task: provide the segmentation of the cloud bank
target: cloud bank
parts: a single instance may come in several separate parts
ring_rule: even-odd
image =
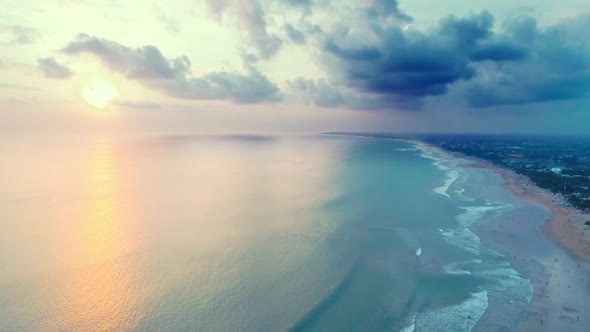
[[[288,0],[278,3],[265,0],[206,0],[208,11],[222,23],[233,24],[243,38],[246,51],[240,48],[246,66],[243,73],[219,71],[195,75],[191,72],[191,63],[187,55],[168,59],[157,46],[147,45],[135,48],[107,39],[81,34],[61,51],[67,54],[91,53],[98,57],[109,69],[173,97],[199,100],[214,99],[245,103],[255,103],[281,100],[280,88],[253,65],[271,61],[288,46],[304,48],[313,58],[320,71],[314,78],[294,77],[285,82],[288,91],[311,103],[324,107],[341,107],[359,109],[419,110],[428,102],[442,100],[471,108],[480,108],[586,98],[590,96],[590,39],[582,37],[590,30],[590,15],[586,14],[542,27],[533,16],[518,16],[499,22],[487,9],[461,17],[453,15],[444,17],[427,28],[414,27],[414,17],[400,8],[397,0],[368,0],[349,3],[345,6],[338,2],[327,0]],[[64,78],[72,73],[51,58],[39,59],[39,65],[47,77]],[[300,60],[293,57],[292,62],[296,67]]]
[[[212,72],[199,76],[193,76],[191,72],[191,64],[189,58],[185,56],[169,59],[164,56],[156,46],[148,45],[137,48],[132,48],[113,41],[83,34],[79,34],[76,39],[66,45],[62,52],[71,55],[86,53],[96,55],[111,70],[119,73],[132,80],[136,80],[148,87],[159,90],[170,96],[186,99],[209,100],[213,99],[222,100],[227,100],[238,103],[254,103],[280,100],[280,89],[264,75],[251,66],[247,66],[245,74],[229,72]]]
[[[390,98],[422,100],[427,97],[445,95],[451,90],[458,90],[453,95],[460,96],[472,106],[482,107],[506,104],[528,103],[586,97],[590,86],[590,43],[579,38],[582,33],[590,30],[589,16],[583,16],[545,28],[539,28],[532,17],[521,17],[505,22],[499,30],[494,30],[494,18],[489,12],[485,11],[478,14],[462,18],[451,16],[441,20],[436,28],[425,32],[409,29],[405,30],[399,25],[371,25],[360,34],[358,27],[341,26],[323,35],[321,55],[332,80],[355,92]]]
[[[498,24],[490,12],[484,11],[464,17],[449,16],[441,19],[434,28],[420,31],[411,27],[412,18],[398,8],[397,1],[374,0],[353,15],[330,27],[321,27],[321,33],[317,34],[319,62],[326,72],[327,80],[311,83],[303,78],[290,85],[296,91],[305,91],[315,103],[321,106],[364,108],[418,108],[425,100],[448,95],[453,97],[458,104],[465,103],[473,107],[485,107],[510,104],[532,103],[588,97],[590,89],[590,41],[582,37],[590,28],[590,15],[584,15],[546,27],[539,27],[535,19],[527,16],[519,16]],[[357,94],[355,99],[349,94]]]

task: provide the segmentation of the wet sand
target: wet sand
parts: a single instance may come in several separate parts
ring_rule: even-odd
[[[566,205],[562,197],[538,187],[527,178],[512,171],[495,165],[489,162],[456,153],[452,153],[458,157],[472,162],[461,167],[470,168],[485,168],[500,176],[504,182],[503,186],[527,204],[510,213],[510,218],[494,223],[489,235],[496,244],[512,253],[512,265],[521,273],[529,278],[533,285],[534,295],[529,305],[527,316],[517,329],[523,331],[590,331],[590,263],[590,231],[583,221],[590,220],[590,216]],[[547,213],[539,215],[535,206],[544,208]],[[481,328],[475,330],[487,330]]]
[[[544,206],[552,211],[552,216],[548,222],[544,224],[543,229],[548,236],[561,247],[583,261],[590,262],[590,227],[586,226],[583,222],[590,220],[590,214],[586,214],[572,207],[567,206],[564,198],[559,195],[550,192],[537,186],[525,176],[518,174],[511,170],[498,166],[486,161],[470,157],[463,155],[459,155],[463,158],[473,161],[475,163],[465,166],[470,167],[484,167],[490,169],[502,177],[505,182],[503,186],[521,198],[532,203]]]

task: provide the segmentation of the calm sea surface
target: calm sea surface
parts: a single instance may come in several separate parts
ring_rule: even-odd
[[[492,220],[514,207],[478,194],[475,170],[460,168],[461,162],[421,144],[384,139],[346,136],[274,137],[227,136],[170,136],[120,141],[45,141],[39,140],[5,141],[1,147],[0,166],[0,331],[171,331],[175,330],[232,331],[380,331],[470,331],[483,316],[505,311],[518,322],[532,296],[531,283],[512,269],[506,257],[486,247],[470,227],[476,221]],[[496,309],[491,298],[504,303]]]

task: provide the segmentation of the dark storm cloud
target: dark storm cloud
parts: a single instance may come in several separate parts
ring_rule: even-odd
[[[39,58],[38,61],[38,65],[40,69],[43,73],[45,77],[49,78],[62,79],[66,79],[72,76],[72,71],[67,67],[58,63],[54,58]]]
[[[494,18],[488,11],[484,11],[479,14],[463,18],[458,18],[454,16],[450,16],[440,21],[438,34],[438,38],[445,37],[449,38],[450,44],[456,51],[469,50],[476,46],[478,42],[484,40],[492,35],[492,29],[494,22]]]
[[[402,99],[409,97],[419,98],[427,96],[444,94],[450,84],[459,80],[470,80],[474,75],[474,69],[470,63],[469,53],[473,52],[478,42],[490,34],[491,22],[489,13],[485,12],[465,19],[447,18],[441,24],[437,31],[428,34],[415,31],[406,32],[396,25],[375,29],[376,43],[366,43],[361,39],[355,40],[347,30],[331,34],[326,37],[323,47],[325,62],[333,75],[339,76],[349,86],[360,92],[396,96]]]
[[[278,87],[265,76],[252,67],[247,66],[247,75],[229,72],[212,72],[199,77],[192,77],[190,70],[191,62],[185,55],[170,60],[164,56],[156,46],[148,45],[137,48],[131,48],[111,40],[102,39],[84,34],[80,34],[77,39],[69,43],[62,51],[71,55],[82,53],[90,53],[99,57],[108,68],[125,76],[130,79],[137,80],[147,87],[158,89],[171,96],[187,99],[213,99],[228,100],[239,103],[253,103],[278,100],[280,96]]]
[[[483,45],[472,51],[469,55],[470,59],[474,61],[483,61],[487,60],[494,61],[511,61],[520,60],[526,58],[528,54],[528,50],[521,46],[511,42],[492,42]]]
[[[513,60],[523,60],[502,62],[492,61],[478,67],[478,73],[477,78],[463,85],[466,98],[473,106],[492,106],[506,104],[518,104],[590,97],[590,42],[584,37],[585,31],[590,31],[590,15],[583,15],[540,30],[532,19],[520,19],[505,25],[505,33],[516,41],[521,41],[513,52],[502,51],[504,55],[509,54],[515,56]]]
[[[479,107],[536,102],[587,97],[590,85],[590,43],[580,36],[590,29],[590,17],[583,16],[541,29],[532,17],[518,17],[503,23],[499,29],[494,29],[494,17],[487,11],[465,17],[450,16],[442,19],[434,29],[423,31],[402,28],[399,22],[352,22],[347,25],[342,24],[321,35],[321,60],[328,73],[328,78],[338,86],[344,86],[359,94],[372,96],[370,106],[380,105],[393,108],[397,100],[403,104],[418,105],[423,98],[444,95],[452,91],[454,96]],[[395,1],[373,1],[374,13],[369,9],[364,20],[377,16],[377,8],[392,6],[391,13],[399,19],[403,17]]]

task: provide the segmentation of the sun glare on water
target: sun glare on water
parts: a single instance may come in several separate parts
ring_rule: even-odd
[[[80,95],[84,101],[93,107],[100,109],[104,109],[109,106],[112,100],[120,96],[118,88],[113,84],[105,80],[97,78],[94,78],[85,83],[82,87],[80,91]]]

